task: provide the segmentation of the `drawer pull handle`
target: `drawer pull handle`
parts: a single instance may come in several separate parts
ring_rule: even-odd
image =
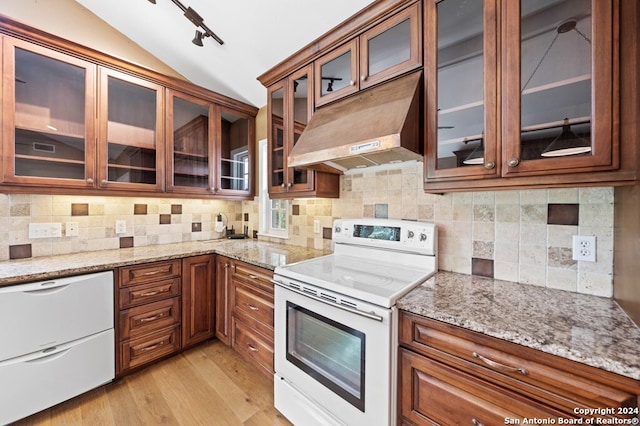
[[[140,275],[147,276],[155,275],[157,274],[164,273],[167,271],[165,270],[156,270],[152,271],[146,272],[140,274]]]
[[[255,352],[259,352],[259,349],[255,347],[250,343],[247,343],[247,345],[250,351]]]
[[[485,425],[476,419],[474,417],[471,421],[471,423],[475,426],[483,426]]]
[[[249,303],[246,304],[249,309],[253,311],[259,311],[259,308]]]
[[[163,289],[161,290],[156,290],[143,293],[140,294],[141,297],[146,297],[153,296],[159,294],[164,293],[168,291],[168,289]]]
[[[164,345],[164,341],[162,341],[156,344],[151,346],[145,347],[140,350],[141,352],[153,350],[163,345]]]
[[[476,352],[473,352],[473,357],[478,359],[482,361],[489,366],[499,371],[509,373],[519,373],[523,375],[528,375],[528,371],[526,369],[522,368],[508,366],[494,361],[485,357],[481,355]]]
[[[148,317],[140,319],[141,324],[142,323],[146,322],[150,322],[164,317],[167,314],[162,313],[160,314],[158,314],[151,317]]]
[[[258,276],[251,274],[249,274],[249,278],[254,279],[252,280],[257,280],[258,278]]]

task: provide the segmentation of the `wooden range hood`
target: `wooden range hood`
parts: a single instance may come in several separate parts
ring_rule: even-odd
[[[420,133],[421,71],[419,71],[374,87],[316,110],[288,157],[288,166],[293,167],[304,167],[340,173],[350,169],[414,160],[422,161],[423,157]]]

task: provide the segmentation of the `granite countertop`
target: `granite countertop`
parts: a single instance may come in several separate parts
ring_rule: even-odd
[[[156,261],[167,260],[204,254],[219,254],[272,270],[277,266],[288,264],[331,253],[326,251],[249,239],[243,240],[222,240],[198,241],[91,252],[4,261],[0,262],[0,286],[26,282],[50,279],[58,277],[102,271],[124,266]]]
[[[546,288],[448,272],[438,272],[436,275],[399,300],[396,306],[403,310],[555,355],[635,379],[640,381],[640,330],[613,299],[587,295]]]

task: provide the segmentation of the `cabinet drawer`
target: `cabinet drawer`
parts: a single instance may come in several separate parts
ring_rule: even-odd
[[[232,293],[231,297],[232,303],[232,314],[237,315],[242,315],[250,318],[267,326],[272,329],[274,324],[274,313],[273,296],[264,292],[234,281],[232,285]]]
[[[124,371],[163,357],[179,350],[180,348],[180,329],[178,324],[176,326],[161,330],[157,332],[120,343],[121,370]]]
[[[175,278],[162,281],[122,288],[119,291],[119,307],[122,309],[171,297],[180,295],[180,288],[181,282],[180,278]]]
[[[150,263],[146,264],[120,268],[119,271],[119,287],[125,287],[135,285],[141,283],[146,283],[153,280],[153,281],[171,278],[176,278],[181,276],[181,260],[175,260],[173,261],[169,261]]]
[[[274,277],[272,271],[241,262],[234,262],[233,275],[234,280],[240,280],[251,284],[263,290],[273,294],[273,284],[270,280]]]
[[[470,375],[401,348],[400,355],[401,359],[400,396],[401,403],[400,414],[406,419],[418,425],[426,424],[457,425],[487,425],[508,424],[507,419],[535,418],[540,419],[568,417],[560,412],[531,401],[520,395],[505,391]]]
[[[274,372],[274,345],[272,341],[251,328],[242,321],[238,321],[234,318],[232,321],[232,347],[246,359],[258,366],[261,371],[270,377]]]
[[[488,381],[532,398],[570,414],[578,407],[597,408],[626,407],[636,407],[638,384],[617,375],[568,360],[443,323],[403,312],[401,318],[400,344],[424,355],[454,367],[482,377]]]
[[[119,337],[121,341],[127,339],[138,336],[180,323],[180,299],[176,297],[170,299],[152,303],[128,309],[120,312],[119,325]]]

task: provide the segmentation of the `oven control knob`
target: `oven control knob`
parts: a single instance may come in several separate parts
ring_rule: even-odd
[[[408,238],[410,238],[410,239],[414,237],[415,236],[414,231],[410,230],[408,232]]]
[[[420,241],[426,241],[427,239],[427,234],[423,233],[421,233],[420,236]]]
[[[339,234],[341,232],[341,228],[338,226],[337,225],[334,229],[334,233]]]

